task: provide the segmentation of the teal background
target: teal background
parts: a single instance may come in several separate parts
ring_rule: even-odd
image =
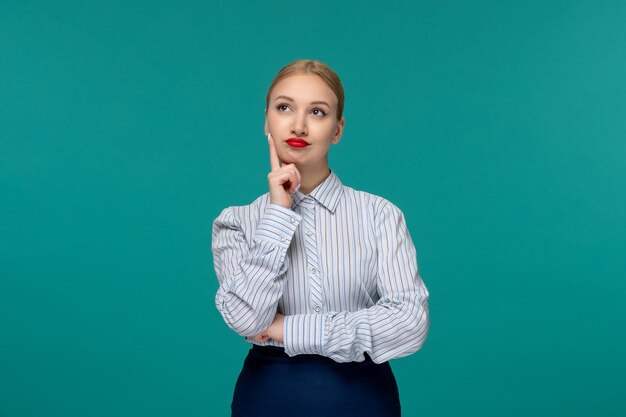
[[[424,348],[415,355],[391,361],[400,389],[404,416],[625,416],[626,280],[626,3],[619,1],[487,1],[327,2],[3,1],[0,7],[0,416],[228,416],[233,387],[248,346],[224,324],[213,303],[217,286],[210,249],[211,221],[228,205],[247,204],[265,191],[269,160],[263,129],[264,94],[273,76],[285,64],[299,58],[321,59],[338,71],[346,91],[346,127],[342,142],[331,150],[331,166],[346,185],[384,196],[402,208],[418,252],[420,271],[431,293],[431,330]]]

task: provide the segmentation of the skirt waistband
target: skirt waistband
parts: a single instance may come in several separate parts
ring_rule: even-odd
[[[261,346],[263,345],[252,344],[252,349],[259,352],[273,355],[280,356],[288,357],[283,347],[273,346],[269,345]]]
[[[329,361],[334,362],[333,360],[325,356],[319,355],[304,354],[300,355],[290,356],[285,352],[285,348],[278,346],[264,346],[252,344],[252,348],[249,352],[259,358],[264,358],[271,361],[290,362],[311,362],[318,361],[325,362]]]
[[[261,346],[263,345],[252,344],[251,352],[264,357],[275,359],[286,359],[292,361],[322,361],[329,362],[335,365],[339,363],[328,357],[316,354],[300,354],[293,356],[288,355],[283,347],[269,345]],[[366,364],[375,364],[367,353],[364,353],[365,360],[361,362],[351,362],[341,363],[345,366],[351,363],[355,365],[359,364],[362,366]]]

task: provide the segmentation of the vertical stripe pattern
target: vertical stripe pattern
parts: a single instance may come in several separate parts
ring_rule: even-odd
[[[310,297],[310,301],[314,311],[319,313],[322,309],[324,304],[322,293],[322,287],[317,252],[317,246],[315,220],[315,213],[316,203],[312,198],[308,197],[301,200],[296,210],[300,209],[304,222],[304,226],[302,232],[306,255],[306,270],[308,278]]]
[[[269,341],[257,344],[283,346],[290,356],[308,353],[324,355],[338,362],[363,361],[365,351],[375,362],[380,363],[417,352],[424,343],[429,329],[428,292],[418,270],[416,251],[401,210],[385,198],[344,186],[334,171],[308,195],[298,192],[294,193],[291,210],[269,202],[269,193],[262,195],[249,205],[228,207],[213,221],[212,242],[215,270],[220,286],[216,295],[216,305],[228,325],[242,336],[250,337],[262,332],[268,327],[277,311],[285,315],[284,342]]]

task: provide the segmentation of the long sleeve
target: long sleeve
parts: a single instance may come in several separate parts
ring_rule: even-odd
[[[422,280],[418,271],[416,251],[405,222],[403,214],[395,205],[387,203],[375,219],[377,250],[377,290],[380,297],[374,306],[351,312],[329,312],[321,314],[298,314],[285,317],[284,328],[284,341],[285,351],[291,356],[302,354],[318,354],[329,357],[338,362],[363,361],[365,351],[375,363],[379,363],[411,354],[420,349],[426,338],[429,328],[428,291]]]
[[[278,301],[282,295],[285,272],[290,265],[286,253],[301,218],[299,214],[282,206],[270,203],[266,208],[250,241],[246,235],[234,207],[228,207],[214,220],[212,230],[212,247],[215,271],[220,285],[215,298],[216,306],[229,327],[242,336],[253,336],[267,329],[273,320],[276,313]]]

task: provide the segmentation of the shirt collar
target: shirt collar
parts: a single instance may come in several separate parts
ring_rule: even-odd
[[[293,200],[292,208],[300,204],[301,201],[307,197],[311,197],[325,207],[332,213],[334,214],[338,203],[343,193],[343,186],[338,176],[331,169],[330,175],[312,191],[307,195],[299,191],[294,192],[292,196]]]

